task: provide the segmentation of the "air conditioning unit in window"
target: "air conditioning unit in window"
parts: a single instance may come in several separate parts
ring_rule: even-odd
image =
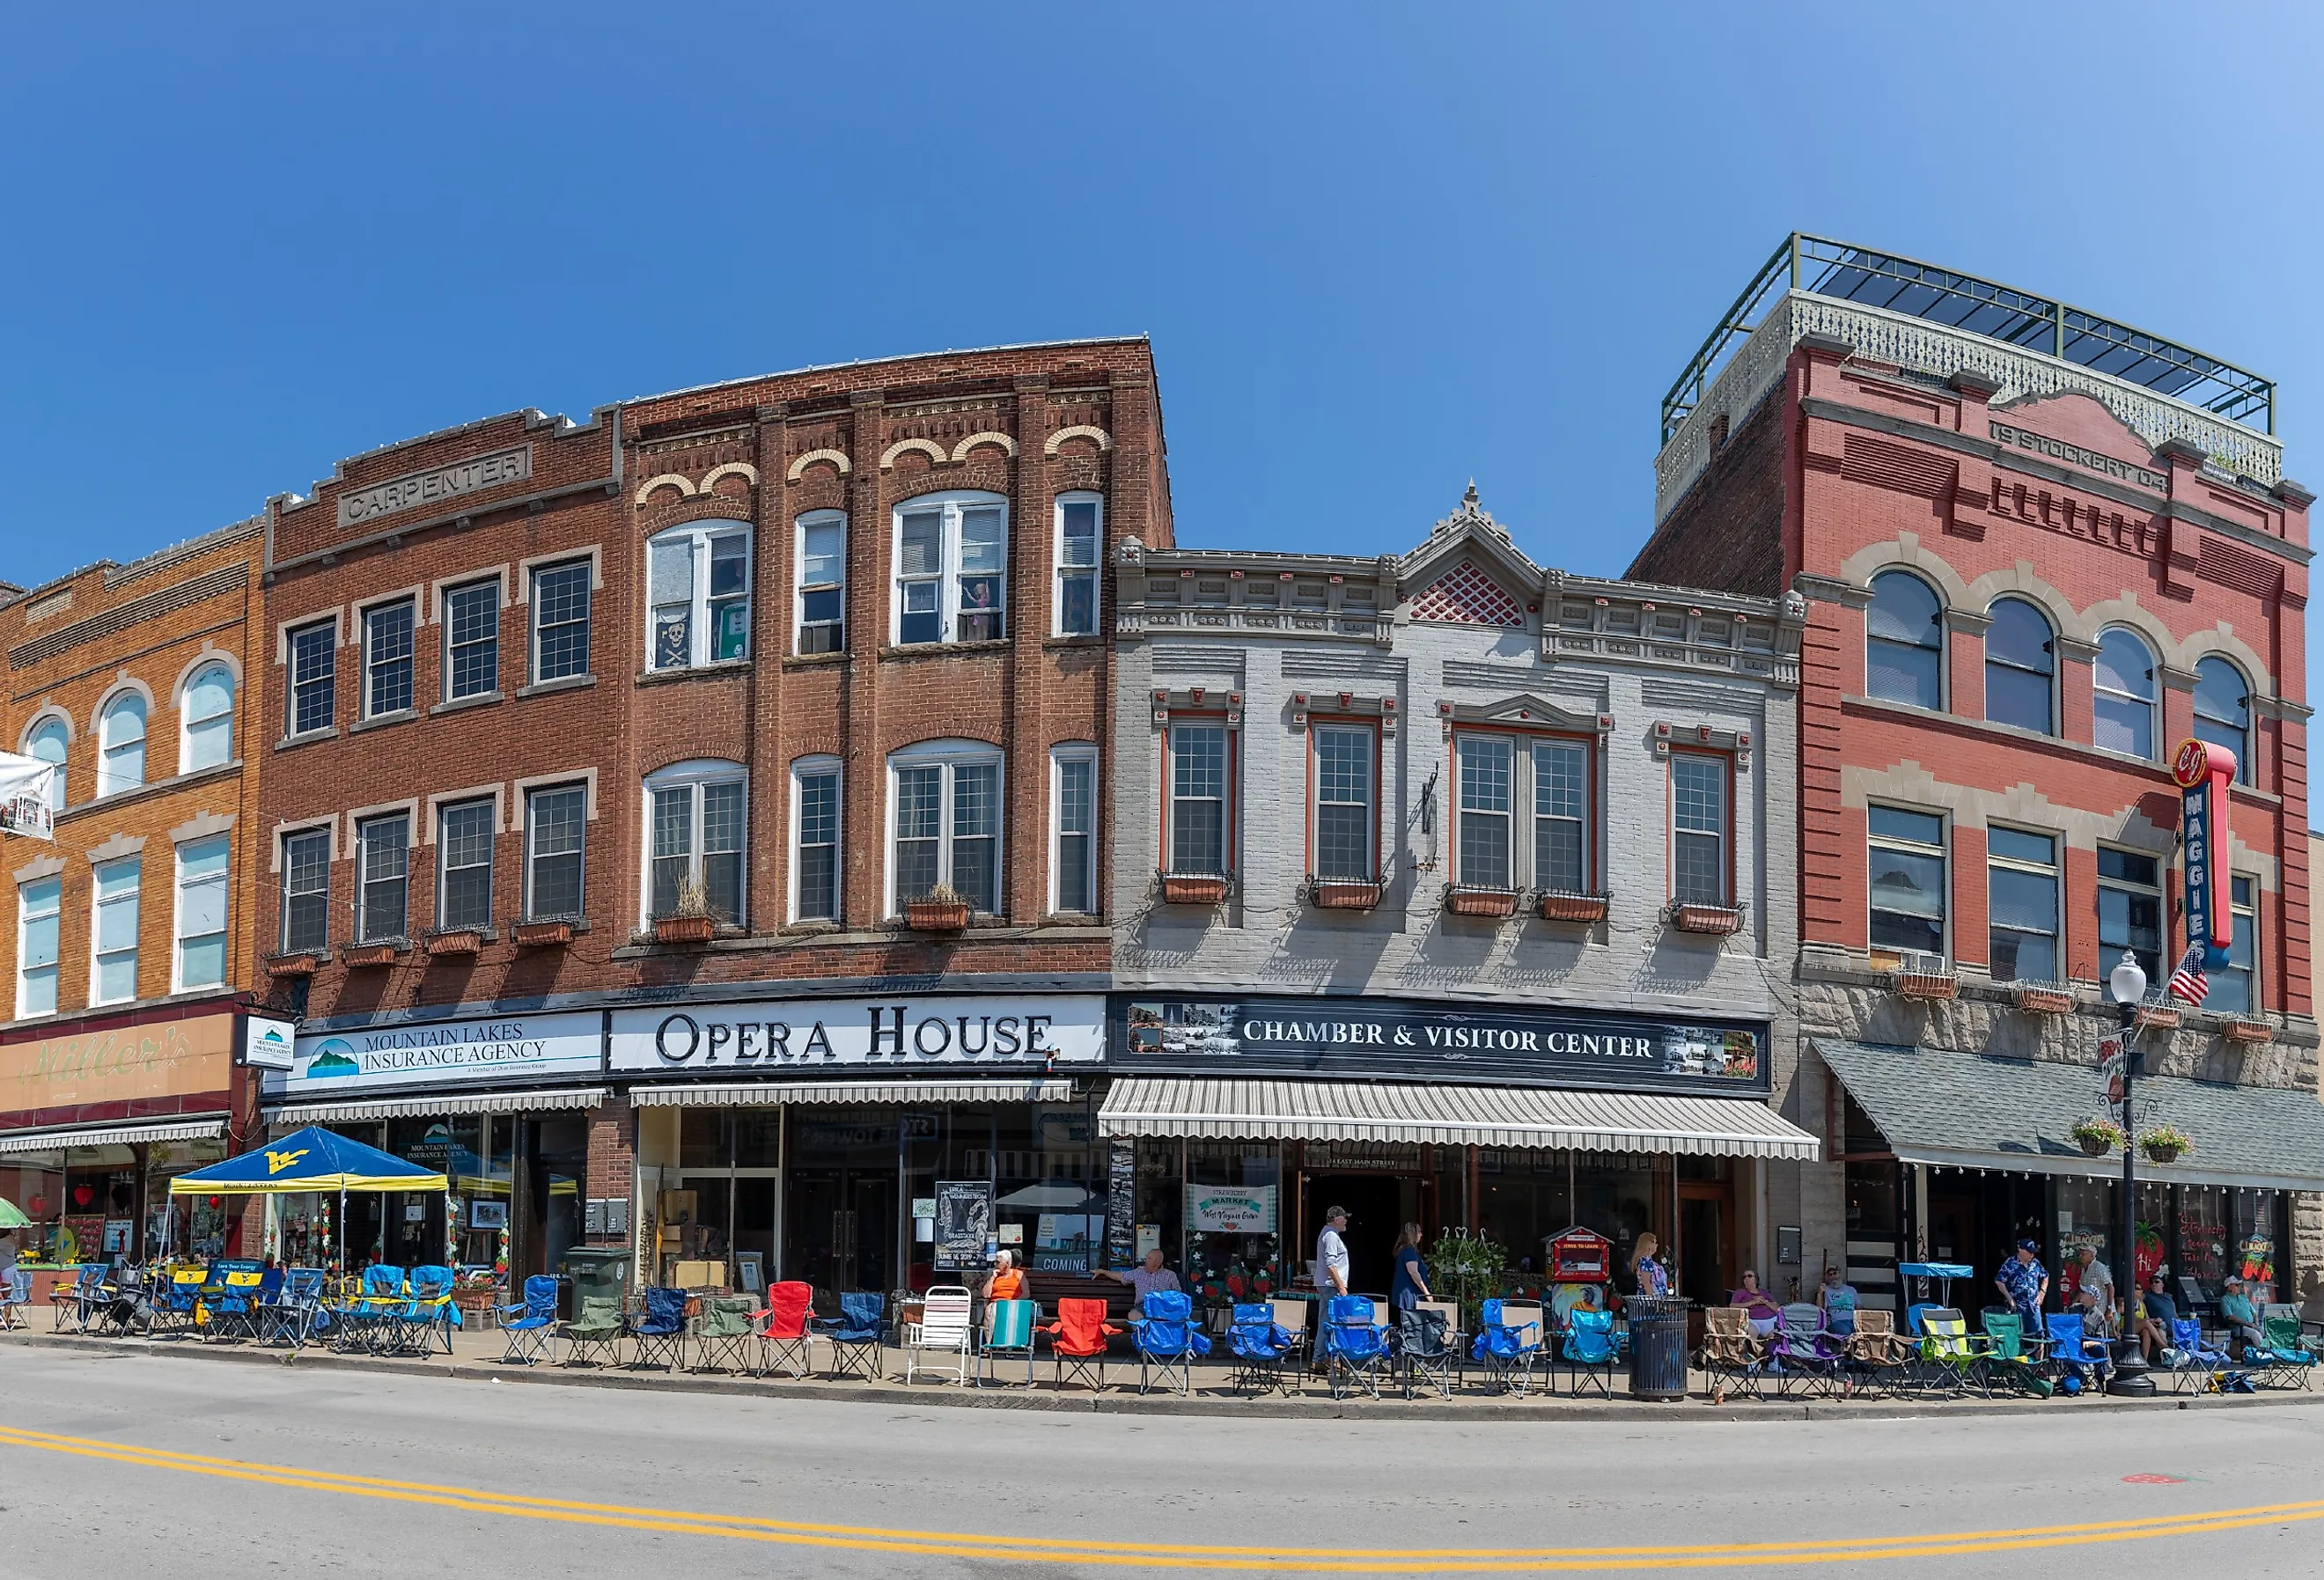
[[[1911,950],[1897,951],[1899,964],[1897,969],[1902,973],[1909,975],[1950,975],[1950,968],[1944,956],[1935,952]]]

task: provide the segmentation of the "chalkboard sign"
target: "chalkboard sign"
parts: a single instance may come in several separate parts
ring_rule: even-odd
[[[988,1249],[993,1236],[994,1205],[992,1183],[987,1180],[969,1181],[937,1181],[936,1185],[936,1234],[933,1266],[938,1271],[962,1271],[982,1268],[989,1262]]]
[[[1105,1266],[1128,1267],[1138,1260],[1134,1248],[1136,1178],[1135,1141],[1133,1138],[1119,1137],[1111,1139],[1109,1163],[1107,1219],[1105,1241]]]

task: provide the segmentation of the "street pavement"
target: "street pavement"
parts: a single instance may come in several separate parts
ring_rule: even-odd
[[[622,1576],[713,1574],[847,1576],[1260,1573],[1612,1573],[1812,1566],[1826,1574],[1997,1575],[2061,1565],[2124,1575],[2324,1575],[2324,1402],[2116,1412],[2066,1402],[2034,1414],[1734,1421],[1692,1401],[1614,1419],[1336,1419],[936,1409],[901,1395],[836,1400],[598,1389],[12,1344],[0,1352],[0,1577],[78,1574]]]

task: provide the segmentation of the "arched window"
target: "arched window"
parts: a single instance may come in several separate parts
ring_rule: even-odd
[[[1943,639],[1941,605],[1934,590],[1918,577],[1904,571],[1888,571],[1874,577],[1868,622],[1868,692],[1870,697],[1936,709],[1942,707]]]
[[[2237,756],[2236,782],[2255,783],[2250,746],[2250,688],[2242,671],[2228,660],[2214,655],[2199,661],[2195,670],[2197,680],[2193,700],[2193,734],[2202,740],[2227,747]]]
[[[2094,670],[2094,744],[2150,760],[2154,756],[2155,664],[2151,651],[2141,638],[2128,630],[2115,627],[2102,633]]]
[[[212,664],[198,671],[186,685],[181,704],[181,773],[224,764],[233,757],[233,728],[234,678],[225,664]]]
[[[1992,624],[1986,638],[1986,713],[1987,719],[2047,735],[2054,732],[2054,633],[2047,618],[2030,603],[2011,597],[1995,602],[1990,610]]]
[[[132,789],[144,783],[147,708],[144,698],[134,692],[124,693],[106,707],[100,720],[100,760],[96,794],[100,798]]]
[[[65,806],[65,771],[69,730],[63,720],[52,716],[38,724],[28,735],[25,744],[25,754],[40,761],[54,763],[58,770],[51,777],[49,795],[50,808],[52,813],[61,812]]]

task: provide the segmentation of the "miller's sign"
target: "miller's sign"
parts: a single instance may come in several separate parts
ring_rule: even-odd
[[[2203,947],[2208,968],[2226,966],[2233,935],[2227,886],[2215,868],[2228,847],[2228,789],[2236,772],[2236,759],[2232,750],[2191,737],[2181,743],[2172,756],[2172,776],[2182,790],[2181,851],[2184,877],[2185,939],[2189,947]]]
[[[530,445],[521,445],[343,493],[337,500],[337,522],[342,529],[430,504],[439,504],[505,484],[527,481],[532,476]]]

